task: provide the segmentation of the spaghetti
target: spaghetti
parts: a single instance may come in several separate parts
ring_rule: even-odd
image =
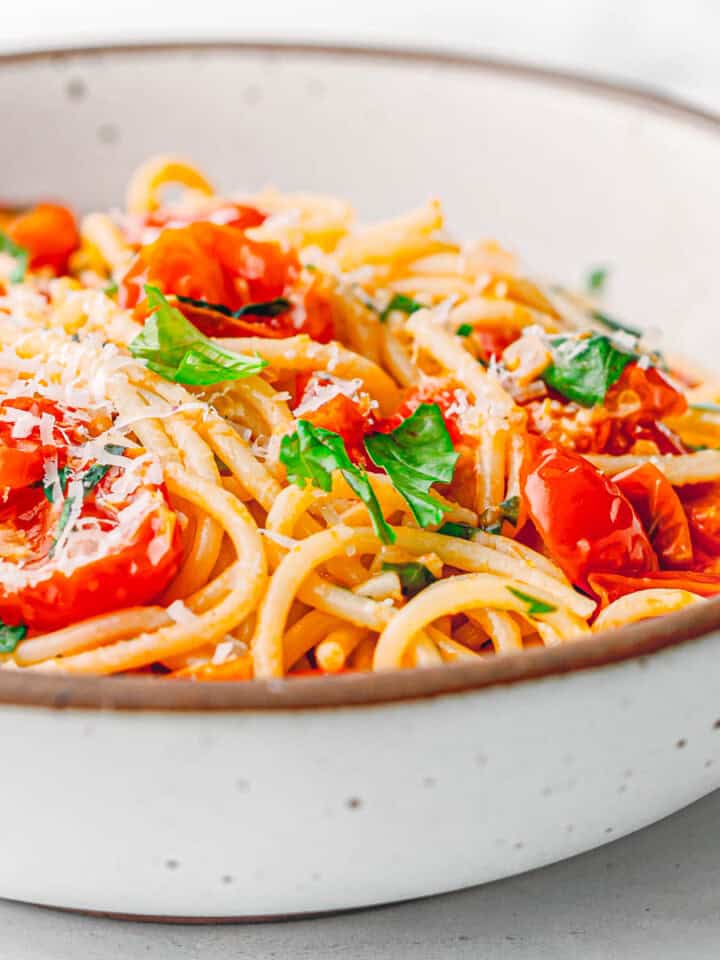
[[[158,156],[133,175],[124,212],[88,214],[78,226],[68,209],[47,203],[0,219],[0,668],[78,674],[154,673],[165,677],[215,681],[413,667],[520,654],[526,647],[592,641],[598,631],[663,614],[720,593],[720,393],[703,373],[677,366],[645,348],[640,333],[602,312],[596,290],[585,297],[520,276],[514,257],[492,242],[461,246],[448,237],[437,201],[387,222],[358,228],[349,205],[334,198],[264,191],[256,196],[218,196],[202,172],[178,158]]]

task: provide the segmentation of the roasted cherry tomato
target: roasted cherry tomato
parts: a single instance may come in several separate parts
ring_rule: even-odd
[[[507,347],[518,339],[521,331],[510,330],[476,329],[472,334],[474,342],[478,346],[481,359],[488,363],[491,359],[499,360]]]
[[[522,473],[522,495],[527,512],[552,558],[576,585],[587,589],[589,574],[596,572],[622,572],[628,574],[642,574],[657,571],[657,559],[635,511],[616,485],[580,455],[541,441],[530,442]]]
[[[704,597],[711,597],[720,594],[720,575],[693,571],[658,571],[644,576],[629,576],[611,573],[594,573],[589,576],[590,587],[599,598],[603,607],[626,594],[648,589],[671,589],[686,590]]]
[[[699,548],[714,557],[720,555],[720,484],[715,483],[689,485],[681,488],[681,494],[693,539]]]
[[[236,319],[212,310],[199,310],[183,303],[177,305],[209,336],[248,336],[248,325],[252,334],[288,336],[304,332],[323,343],[332,338],[332,310],[329,300],[313,281],[302,286],[301,266],[294,252],[283,250],[278,244],[253,241],[241,230],[231,226],[198,221],[185,227],[164,229],[153,243],[142,248],[120,285],[119,301],[122,306],[134,307],[144,299],[144,284],[155,284],[165,293],[221,305],[233,312],[252,303],[261,303],[281,297],[290,300],[292,308],[273,317],[253,317],[249,315]]]
[[[614,483],[631,504],[641,521],[660,562],[674,566],[690,565],[694,557],[688,521],[677,493],[665,476],[653,464],[647,463],[623,472],[613,477]],[[718,511],[718,526],[720,534],[720,511]]]
[[[254,207],[248,205],[229,203],[223,203],[221,207],[214,210],[206,210],[196,214],[187,214],[159,209],[148,214],[141,220],[144,227],[164,228],[169,224],[177,225],[203,221],[216,223],[221,222],[218,218],[222,214],[222,221],[224,225],[244,230],[260,226],[267,219],[266,215]]]
[[[45,398],[7,398],[0,402],[0,488],[20,489],[38,481],[43,477],[45,460],[56,457],[58,467],[64,466],[65,444],[69,442],[78,443],[88,437],[82,425],[72,419],[68,420],[57,405]],[[60,422],[64,431],[60,450],[56,445],[59,438],[55,428]],[[41,420],[44,416],[48,424],[41,430]]]
[[[33,269],[49,267],[58,275],[67,271],[69,257],[80,246],[80,238],[74,216],[66,207],[48,203],[41,203],[26,213],[21,215],[9,223],[6,231],[13,241],[30,253],[29,266]]]
[[[89,416],[39,398],[20,398],[6,401],[0,408],[0,417],[12,417],[11,421],[0,420],[3,441],[8,426],[15,425],[26,434],[23,461],[2,458],[5,452],[19,450],[13,437],[0,446],[0,481],[4,488],[0,506],[0,617],[7,624],[23,623],[34,629],[53,629],[115,608],[146,603],[158,596],[178,570],[182,549],[179,525],[162,486],[143,481],[128,495],[115,485],[123,470],[119,466],[102,467],[76,459],[75,448],[91,437]],[[57,476],[54,484],[42,485],[49,472]],[[81,506],[79,516],[73,511],[79,499]],[[45,416],[43,424],[31,422]]]
[[[364,435],[376,428],[370,399],[367,395],[349,396],[337,387],[338,381],[333,377],[323,373],[316,373],[309,376],[299,376],[296,385],[298,401],[296,405],[296,416],[310,422],[314,425],[337,433],[343,438],[348,455],[353,462],[376,470],[364,451]]]
[[[468,401],[462,388],[449,387],[444,379],[436,378],[426,378],[421,385],[410,389],[396,413],[378,423],[375,429],[381,432],[388,432],[394,429],[407,419],[422,403],[436,403],[441,410],[445,425],[455,445],[462,437],[459,418],[460,410]]]

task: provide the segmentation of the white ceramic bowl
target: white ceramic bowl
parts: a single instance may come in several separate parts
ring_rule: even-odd
[[[666,815],[720,785],[720,711],[716,684],[720,608],[713,603],[581,644],[473,665],[389,674],[230,685],[171,684],[147,678],[71,679],[0,674],[0,748],[5,826],[0,867],[0,896],[80,909],[149,916],[228,917],[276,916],[356,907],[445,891],[523,871],[591,848]],[[111,49],[0,58],[1,192],[9,200],[58,195],[87,208],[117,202],[133,165],[154,151],[183,153],[205,166],[221,186],[255,188],[267,182],[349,196],[367,218],[402,210],[434,194],[444,199],[451,227],[464,236],[492,235],[523,252],[535,270],[573,283],[590,263],[613,264],[613,306],[638,323],[662,328],[672,346],[711,364],[720,334],[720,287],[715,280],[720,237],[720,122],[658,98],[526,68],[441,56],[253,45]]]

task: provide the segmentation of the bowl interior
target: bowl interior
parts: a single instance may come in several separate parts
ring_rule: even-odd
[[[649,97],[531,69],[444,56],[241,44],[109,49],[0,58],[0,124],[5,145],[0,196],[6,201],[60,196],[84,210],[120,204],[133,167],[154,152],[183,154],[205,169],[221,190],[253,190],[271,182],[284,190],[318,191],[350,198],[362,219],[389,216],[436,196],[444,202],[449,229],[464,238],[492,237],[521,254],[531,272],[577,286],[590,266],[603,264],[612,269],[608,307],[633,323],[658,330],[664,344],[706,365],[720,343],[720,285],[713,283],[720,240],[717,176],[720,165],[720,121]],[[382,680],[388,695],[412,695],[419,680]],[[678,635],[698,634],[689,613],[676,617]],[[64,682],[52,688],[62,698],[80,687]],[[2,676],[6,696],[18,696],[19,685]],[[446,679],[436,689],[457,689],[469,683]],[[698,623],[706,630],[719,619],[715,612]],[[592,656],[611,648],[603,639]],[[416,691],[432,692],[426,677]]]

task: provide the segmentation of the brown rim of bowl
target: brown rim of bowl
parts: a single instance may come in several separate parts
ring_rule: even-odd
[[[496,656],[479,663],[450,664],[427,669],[278,680],[258,680],[248,683],[198,683],[191,681],[166,681],[144,676],[122,677],[67,676],[0,670],[0,704],[60,708],[179,711],[284,710],[310,708],[332,708],[398,702],[515,683],[634,660],[638,668],[647,663],[647,655],[703,638],[720,628],[720,597],[678,612],[611,631],[588,642],[579,641],[558,647],[531,649],[518,656]],[[720,116],[657,92],[570,72],[470,54],[384,47],[322,45],[257,41],[205,41],[110,45],[25,51],[0,55],[0,67],[37,61],[77,60],[118,55],[145,55],[183,53],[261,53],[296,56],[319,56],[447,67],[512,76],[532,82],[574,90],[602,99],[627,103],[720,133]]]

